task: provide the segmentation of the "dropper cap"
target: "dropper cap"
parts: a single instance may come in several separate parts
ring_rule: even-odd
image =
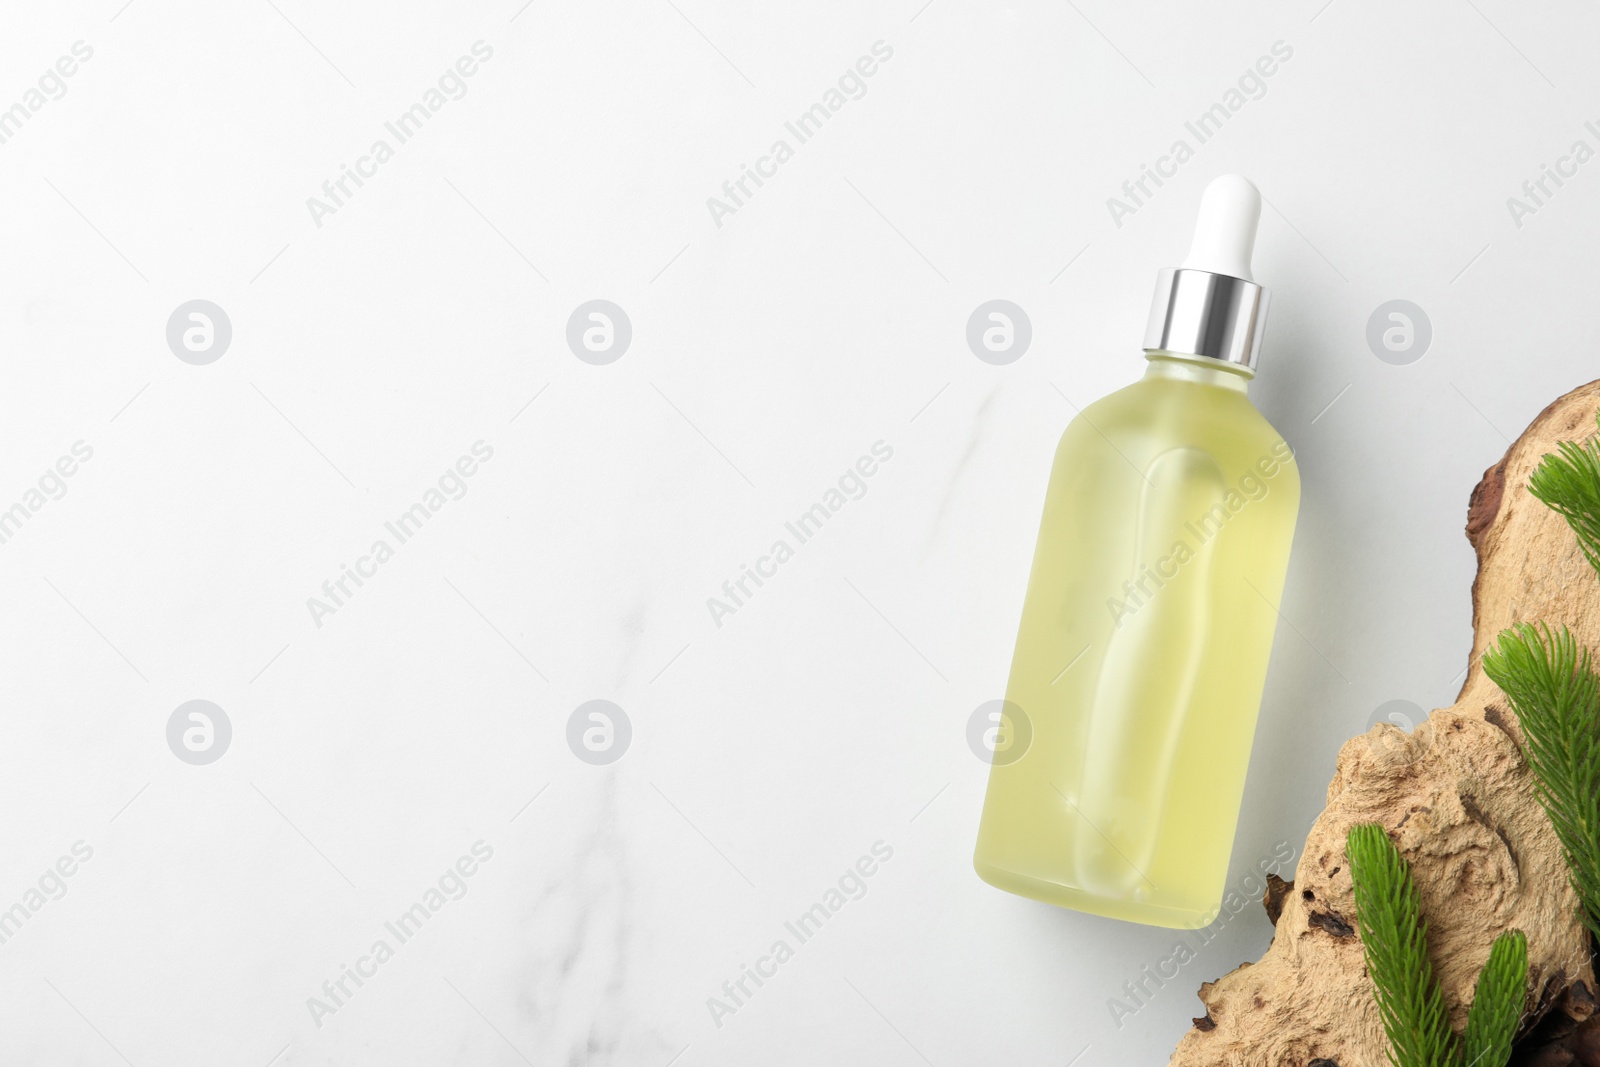
[[[1251,262],[1262,200],[1253,184],[1240,175],[1224,175],[1212,181],[1203,192],[1200,209],[1189,254],[1180,269],[1198,270],[1252,281]]]
[[[1269,293],[1251,279],[1251,261],[1261,205],[1260,194],[1249,180],[1237,175],[1225,175],[1210,182],[1203,194],[1191,249],[1181,268],[1160,271],[1144,344],[1146,351],[1217,359],[1253,375],[1264,329]]]

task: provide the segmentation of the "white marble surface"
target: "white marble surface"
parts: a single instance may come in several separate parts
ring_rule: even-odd
[[[1340,745],[1389,700],[1447,704],[1465,663],[1472,554],[1460,531],[1476,477],[1547,401],[1600,371],[1586,343],[1599,276],[1600,163],[1587,163],[1520,220],[1506,202],[1581,139],[1599,149],[1600,78],[1589,55],[1600,16],[1576,3],[967,3],[486,2],[317,5],[298,0],[101,0],[7,5],[0,15],[0,106],[27,110],[0,148],[0,506],[26,512],[0,547],[6,735],[0,749],[0,904],[27,914],[0,948],[0,1059],[9,1064],[934,1064],[1160,1063],[1198,1009],[1197,984],[1259,954],[1271,934],[1256,902],[1217,927],[1130,1018],[1113,1011],[1126,983],[1173,958],[1179,936],[1015,900],[978,882],[968,862],[986,772],[963,738],[973,708],[1001,694],[1050,454],[1073,408],[1133,379],[1154,271],[1180,260],[1200,187],[1218,172],[1247,172],[1268,198],[1256,266],[1275,297],[1257,402],[1300,452],[1305,504],[1229,884],[1304,837]],[[706,604],[881,440],[893,458],[719,627]],[[1278,42],[1293,55],[1119,227],[1106,204]],[[879,42],[893,55],[732,214],[716,220],[706,204]],[[360,163],[375,139],[480,40],[493,55],[381,166]],[[1033,343],[1006,367],[979,362],[963,337],[972,310],[997,297],[1026,309]],[[1393,298],[1424,307],[1434,338],[1420,362],[1381,363],[1363,338],[1369,315]],[[625,308],[632,344],[609,366],[580,362],[564,341],[568,316],[592,298]],[[626,709],[632,743],[606,767],[580,762],[565,740],[573,709],[598,698]],[[225,309],[232,343],[207,366],[176,359],[163,332],[175,308],[199,298]],[[219,760],[190,766],[168,748],[168,718],[197,698],[224,709],[233,737]],[[479,442],[491,453],[405,544],[385,530]],[[783,938],[795,951],[730,1014],[707,1006]],[[851,898],[804,944],[785,928],[843,880]],[[441,880],[451,895],[404,943],[386,928]],[[306,205],[346,163],[370,175],[319,220]],[[369,576],[320,619],[306,605],[348,563]],[[93,52],[67,79],[39,78],[80,40]],[[59,482],[45,474],[80,441],[93,454]],[[329,1000],[345,965],[370,975]],[[361,563],[380,538],[393,558]]]

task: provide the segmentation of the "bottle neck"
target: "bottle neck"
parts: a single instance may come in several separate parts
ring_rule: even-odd
[[[1188,356],[1153,350],[1146,350],[1147,366],[1144,379],[1160,378],[1215,386],[1248,395],[1248,384],[1252,375],[1242,367],[1207,357]]]

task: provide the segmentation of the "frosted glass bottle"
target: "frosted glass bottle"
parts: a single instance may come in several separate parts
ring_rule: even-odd
[[[1243,261],[1222,274],[1194,269],[1163,273],[1156,307],[1143,379],[1086,407],[1064,432],[1054,456],[975,853],[975,868],[987,882],[1011,892],[1092,913],[1163,926],[1197,928],[1212,922],[1220,906],[1299,504],[1301,485],[1291,449],[1247,398],[1265,305],[1239,310],[1240,291],[1252,301],[1260,289],[1246,280],[1255,216],[1250,216]],[[1249,334],[1219,342],[1214,320],[1185,324],[1172,306],[1187,301],[1214,314],[1220,289],[1235,326],[1248,320]],[[1218,351],[1232,359],[1167,349],[1186,336],[1188,348]]]

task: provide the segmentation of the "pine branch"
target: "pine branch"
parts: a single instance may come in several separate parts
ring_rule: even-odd
[[[1365,824],[1352,827],[1347,834],[1347,849],[1354,886],[1360,935],[1380,1014],[1390,1045],[1390,1060],[1398,1067],[1450,1067],[1457,1063],[1457,1050],[1440,989],[1427,954],[1425,923],[1408,865],[1380,825]]]
[[[1592,437],[1582,443],[1560,442],[1557,453],[1546,454],[1529,478],[1528,489],[1533,496],[1563,516],[1572,528],[1585,555],[1592,567],[1600,574],[1600,437]]]
[[[1504,1067],[1511,1055],[1513,1041],[1520,1023],[1527,996],[1526,983],[1528,964],[1526,936],[1519,930],[1508,930],[1497,937],[1492,945],[1489,958],[1479,975],[1462,1042],[1463,1067]]]
[[[1600,938],[1600,684],[1587,649],[1581,649],[1566,627],[1554,633],[1547,625],[1520,624],[1499,634],[1497,647],[1487,650],[1481,660],[1486,673],[1504,691],[1518,718],[1527,743],[1525,756],[1536,781],[1539,795],[1563,849],[1572,885],[1582,907],[1582,918],[1587,928]]]

